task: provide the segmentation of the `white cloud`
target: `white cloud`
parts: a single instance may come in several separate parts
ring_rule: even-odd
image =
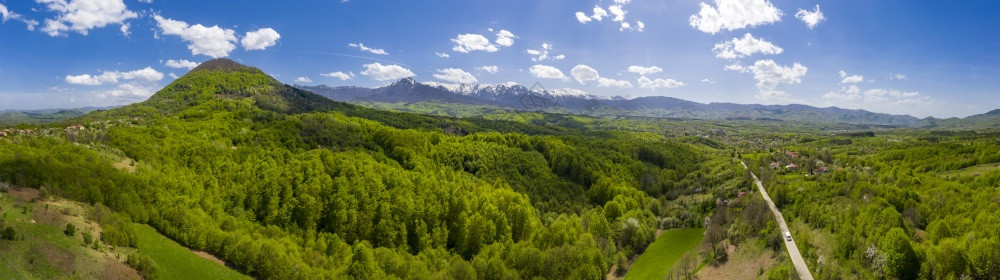
[[[557,68],[550,66],[537,64],[530,67],[529,71],[533,76],[537,78],[552,79],[567,79],[563,72]]]
[[[494,52],[499,51],[499,47],[497,45],[493,44],[485,37],[479,34],[460,34],[454,39],[450,40],[456,44],[453,48],[454,51],[465,53],[468,53],[472,51],[479,51]]]
[[[435,52],[435,53],[438,57],[445,58],[449,58],[450,56],[449,54],[445,53]]]
[[[767,0],[714,0],[715,6],[702,2],[700,5],[700,10],[698,14],[690,16],[689,21],[691,26],[703,32],[714,34],[719,32],[724,29],[729,30],[734,30],[771,23],[779,21],[783,13]]]
[[[153,88],[139,86],[130,84],[121,84],[114,89],[98,94],[97,97],[101,99],[110,100],[116,102],[136,102],[148,99],[154,92]]]
[[[629,30],[633,30],[630,23],[628,22],[621,22],[619,30],[622,31]]]
[[[704,79],[700,81],[702,81],[702,82],[710,84],[714,84],[717,82],[712,80],[711,80],[707,78]]]
[[[675,88],[680,87],[685,85],[684,83],[671,79],[662,79],[658,78],[654,80],[648,78],[642,75],[637,81],[640,88],[647,88],[653,90],[661,88]]]
[[[494,74],[498,73],[499,69],[498,66],[494,66],[485,66],[477,67],[476,69],[492,74]]]
[[[576,12],[575,15],[577,20],[581,23],[586,23],[592,20],[592,19],[582,12]]]
[[[777,86],[782,83],[790,84],[801,83],[801,79],[807,72],[807,68],[798,63],[794,63],[791,67],[779,65],[772,60],[757,60],[755,64],[745,68],[754,74],[754,78],[758,81],[757,86],[759,90],[758,98],[770,102],[780,102],[787,103],[800,101],[792,97],[783,91],[778,90]]]
[[[625,11],[621,5],[612,5],[608,7],[608,13],[609,11],[612,16],[612,21],[623,22],[627,13],[627,11]]]
[[[748,69],[739,62],[736,62],[736,63],[724,66],[724,70],[731,71],[737,71],[743,73],[748,72]]]
[[[110,24],[114,24],[125,25],[125,21],[132,18],[136,18],[140,15],[132,11],[128,10],[123,0],[36,0],[39,4],[44,4],[48,10],[52,11],[57,13],[57,17],[45,20],[45,25],[41,30],[52,36],[64,35],[69,31],[74,31],[86,36],[91,29],[104,27]]]
[[[585,84],[586,81],[596,80],[600,78],[598,72],[594,69],[586,65],[577,65],[571,69],[570,74],[575,80],[581,84]]]
[[[842,79],[841,83],[847,84],[850,83],[860,83],[864,81],[864,80],[863,76],[859,75],[851,75],[849,76],[845,71],[841,70],[839,74]]]
[[[535,49],[527,49],[526,52],[533,56],[531,61],[543,61],[549,59],[560,60],[565,59],[565,55],[562,54],[550,57],[549,54],[552,49],[552,45],[547,43],[542,43],[541,48],[537,50]]]
[[[165,66],[172,68],[176,68],[181,69],[185,68],[189,70],[193,69],[199,65],[199,63],[181,59],[182,60],[168,60],[165,62]]]
[[[743,38],[734,38],[730,40],[715,44],[713,50],[718,58],[731,59],[742,58],[756,53],[769,54],[773,55],[782,53],[783,49],[770,42],[760,39],[754,38],[750,33],[746,33]]]
[[[200,24],[188,25],[186,22],[164,18],[159,15],[155,15],[154,18],[164,35],[176,35],[188,43],[188,49],[195,55],[204,55],[215,58],[224,57],[236,47],[233,43],[237,41],[234,31],[216,26],[206,27]]]
[[[360,73],[379,81],[394,80],[415,76],[416,76],[413,72],[399,65],[383,65],[379,63],[374,63],[370,64],[363,65],[366,69]]]
[[[846,87],[842,87],[840,91],[831,91],[823,95],[822,99],[829,105],[855,109],[863,109],[875,111],[895,113],[904,113],[908,111],[912,111],[915,106],[921,106],[926,107],[933,104],[934,100],[928,96],[923,95],[918,92],[906,92],[893,89],[882,89],[878,88],[866,90],[862,92],[857,85],[851,85]]]
[[[813,28],[821,22],[826,19],[824,15],[820,10],[819,4],[817,4],[814,11],[811,12],[803,9],[799,9],[795,16],[797,18],[803,21],[811,29]]]
[[[632,88],[633,86],[631,82],[623,80],[617,80],[608,78],[604,78],[602,77],[597,80],[598,82],[598,86],[603,87],[617,87],[625,89]]]
[[[174,73],[169,73],[169,76],[174,79],[178,79],[180,77]]]
[[[85,85],[117,84],[122,80],[141,80],[149,82],[154,82],[163,79],[164,75],[163,73],[157,71],[150,67],[148,67],[141,69],[127,72],[111,71],[106,71],[99,75],[84,74],[75,76],[69,75],[65,76],[65,81],[70,84]]]
[[[312,80],[307,77],[299,77],[295,79],[295,82],[300,83],[312,83]]]
[[[360,49],[362,51],[369,52],[373,54],[385,55],[389,55],[388,54],[384,49],[376,48],[371,48],[366,46],[362,43],[349,43],[348,46],[351,47]]]
[[[280,34],[271,28],[261,28],[256,31],[250,32],[246,32],[241,42],[244,49],[249,50],[263,50],[269,47],[274,46],[280,37]]]
[[[434,78],[448,82],[454,83],[467,84],[473,84],[479,81],[471,74],[461,69],[455,68],[447,68],[445,69],[437,69],[438,73],[433,75]]]
[[[349,80],[353,78],[355,76],[353,72],[345,73],[341,71],[337,71],[337,72],[324,73],[320,74],[322,76],[340,79],[341,80]]]
[[[608,12],[604,9],[599,6],[595,5],[593,9],[592,8],[593,13],[594,14],[590,17],[598,21],[602,21],[604,17],[608,17]]]
[[[29,19],[26,18],[22,15],[9,10],[6,6],[0,3],[0,20],[1,18],[3,23],[9,20],[15,20],[20,21],[26,24],[28,30],[32,32],[39,23],[37,20]]]
[[[906,75],[902,74],[896,74],[892,76],[891,75],[890,79],[895,80],[902,80],[907,81],[908,79],[908,77]]]
[[[638,21],[637,19],[636,24],[636,30],[639,32],[643,32],[645,27],[645,25],[642,21]]]
[[[495,42],[497,45],[507,47],[512,46],[514,43],[514,38],[517,38],[514,34],[509,31],[505,30],[501,30],[495,35],[497,36]]]
[[[629,66],[628,68],[628,72],[635,73],[641,75],[646,75],[658,73],[663,71],[663,69],[659,67],[655,66],[646,67],[640,66]]]

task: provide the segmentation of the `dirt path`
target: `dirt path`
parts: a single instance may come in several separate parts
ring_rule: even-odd
[[[764,188],[761,182],[751,170],[751,174],[760,192],[772,211],[780,227],[782,234],[782,239],[785,239],[785,244],[791,259],[800,279],[807,280],[812,280],[813,278],[806,265],[793,239],[790,241],[784,238],[785,233],[789,233],[787,225],[782,215],[773,202]],[[741,160],[741,165],[746,169],[750,169],[744,164]]]

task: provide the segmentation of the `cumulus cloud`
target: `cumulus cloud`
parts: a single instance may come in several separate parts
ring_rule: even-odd
[[[934,100],[928,96],[923,95],[918,92],[908,92],[891,89],[887,89],[875,88],[862,91],[857,85],[851,85],[842,87],[840,91],[831,91],[823,95],[822,99],[829,105],[855,109],[863,109],[875,111],[895,113],[903,113],[912,110],[914,106],[929,106],[933,104]]]
[[[409,77],[416,76],[413,72],[399,65],[383,65],[379,63],[374,63],[370,64],[363,65],[366,69],[360,74],[368,76],[378,81],[395,80]]]
[[[263,50],[269,47],[274,46],[280,37],[280,34],[271,28],[263,28],[252,32],[246,32],[245,35],[241,41],[243,48],[247,50]]]
[[[457,52],[468,53],[472,51],[479,51],[494,52],[499,51],[499,47],[496,45],[491,43],[485,36],[478,34],[460,34],[454,39],[450,40],[455,43],[453,50]]]
[[[39,23],[37,20],[29,19],[26,18],[22,15],[9,10],[6,6],[0,3],[0,19],[2,22],[6,22],[9,20],[13,20],[20,21],[26,24],[28,30],[32,32]]]
[[[701,2],[699,13],[689,17],[689,22],[691,26],[703,32],[714,34],[724,30],[734,30],[771,23],[779,21],[783,13],[767,0],[714,0],[715,6]]]
[[[113,71],[106,71],[99,75],[81,74],[83,75],[68,75],[64,78],[67,83],[81,85],[92,85],[117,84],[123,80],[133,80],[153,82],[163,79],[164,74],[149,67],[141,69],[127,72]]]
[[[531,61],[543,61],[548,59],[552,59],[559,60],[565,59],[565,55],[562,54],[550,57],[549,54],[552,49],[552,45],[547,43],[542,43],[541,48],[536,50],[537,49],[527,49],[526,52],[533,56]]]
[[[496,34],[496,38],[495,43],[500,46],[508,47],[513,45],[514,44],[514,40],[516,37],[514,34],[509,31],[505,30],[501,30]]]
[[[814,11],[808,11],[803,9],[799,9],[795,16],[797,18],[801,20],[806,23],[809,28],[812,29],[821,22],[826,19],[824,15],[820,10],[819,4],[817,4]]]
[[[577,65],[571,69],[570,74],[575,80],[581,84],[585,84],[586,81],[596,80],[600,78],[599,73],[594,69],[586,65]]]
[[[598,82],[598,86],[603,87],[617,87],[625,89],[631,88],[634,86],[631,82],[623,80],[618,80],[607,78],[602,77],[597,80]]]
[[[312,83],[312,80],[310,78],[306,77],[299,77],[295,79],[295,82],[300,83]]]
[[[908,77],[906,75],[902,74],[896,74],[890,77],[891,80],[902,80],[907,81],[908,79]]]
[[[494,74],[498,73],[499,69],[498,66],[492,65],[494,66],[485,66],[477,67],[476,69],[492,74]]]
[[[193,69],[199,65],[199,63],[181,59],[182,60],[168,60],[165,62],[165,66],[172,68],[184,69],[185,68],[189,70]]]
[[[450,56],[449,54],[445,53],[435,52],[435,53],[438,57],[445,58],[449,58]]]
[[[436,74],[433,74],[433,77],[440,80],[453,83],[470,84],[478,82],[478,80],[471,74],[461,69],[455,68],[447,68],[445,69],[438,69]]]
[[[783,49],[770,42],[760,39],[754,38],[750,33],[746,33],[742,38],[734,38],[728,41],[715,44],[713,50],[718,58],[731,59],[742,58],[757,53],[774,55],[782,53]]]
[[[613,16],[612,19],[614,21],[620,22],[624,21],[627,11],[625,11],[621,5],[612,5],[608,7],[608,12]]]
[[[659,79],[661,78],[654,79],[650,79],[644,76],[637,79],[640,88],[645,88],[653,90],[661,88],[675,88],[680,87],[685,85],[684,83],[671,79]]]
[[[185,22],[166,18],[155,14],[154,19],[164,35],[177,35],[183,40],[188,43],[188,49],[195,55],[204,55],[215,58],[224,57],[237,46],[233,43],[237,41],[234,30],[222,28],[218,26],[206,27],[200,24],[190,25]]]
[[[663,71],[663,69],[659,67],[655,66],[646,67],[642,66],[629,66],[628,68],[628,72],[635,73],[641,75],[648,75],[658,73]]]
[[[45,19],[45,25],[41,30],[52,36],[64,35],[69,31],[74,31],[86,36],[90,29],[101,28],[111,24],[126,25],[125,21],[132,18],[136,18],[140,15],[132,11],[128,10],[123,0],[36,0],[36,2],[45,5],[47,9],[56,13],[56,18]],[[127,27],[122,30],[127,36]]]
[[[98,98],[120,103],[128,103],[142,101],[147,99],[154,93],[154,89],[150,87],[146,87],[130,84],[121,84],[111,90],[97,94]]]
[[[581,23],[586,23],[592,20],[592,19],[582,12],[576,12],[575,15],[577,20]]]
[[[341,80],[349,80],[353,78],[355,76],[353,72],[345,73],[341,71],[337,71],[335,72],[325,73],[319,74],[322,76],[340,79]]]
[[[841,70],[839,74],[842,79],[841,83],[847,84],[852,83],[860,83],[864,81],[864,79],[862,75],[848,75],[845,71]]]
[[[530,67],[529,71],[533,76],[537,78],[552,79],[566,79],[566,77],[562,71],[552,66],[537,64]]]
[[[711,80],[707,78],[704,79],[700,81],[702,81],[702,82],[710,84],[714,84],[717,82],[712,80]]]
[[[759,90],[758,98],[770,102],[797,102],[798,100],[793,98],[785,92],[777,89],[778,85],[783,83],[790,84],[801,83],[801,79],[807,72],[808,68],[798,63],[794,63],[792,67],[779,65],[772,60],[757,60],[755,64],[745,68],[754,74],[754,78],[758,81],[757,86]]]
[[[736,62],[736,63],[724,66],[724,70],[731,71],[735,71],[743,73],[748,72],[748,69],[739,62]]]
[[[373,54],[386,55],[388,55],[388,51],[387,53],[384,49],[376,48],[371,48],[366,46],[362,43],[348,43],[349,47],[357,48],[361,50],[362,51],[369,52]]]
[[[634,23],[636,23],[636,30],[639,32],[643,32],[645,27],[645,25],[642,21],[638,21],[638,20]]]

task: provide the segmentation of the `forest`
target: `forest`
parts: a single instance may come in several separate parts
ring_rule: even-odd
[[[206,63],[143,102],[37,128],[32,133],[0,139],[0,181],[41,189],[42,193],[81,201],[116,212],[100,223],[105,228],[100,240],[118,246],[132,246],[136,237],[128,222],[147,223],[163,234],[193,249],[212,253],[246,274],[265,279],[370,279],[403,278],[508,279],[540,277],[555,279],[595,279],[604,277],[612,267],[638,255],[653,241],[655,230],[673,227],[700,226],[712,207],[680,208],[669,200],[683,194],[706,191],[728,178],[701,171],[711,155],[722,155],[728,152],[685,138],[670,138],[657,133],[550,124],[579,122],[570,116],[547,115],[533,122],[461,119],[388,112],[325,100],[281,84],[255,68],[223,63]],[[156,278],[156,268],[140,253],[128,261],[148,278]],[[83,124],[86,129],[62,129],[71,124]],[[130,162],[134,169],[121,168],[120,162]]]

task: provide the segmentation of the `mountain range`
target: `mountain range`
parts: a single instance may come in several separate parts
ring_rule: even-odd
[[[651,117],[685,119],[783,121],[830,124],[837,123],[910,127],[961,126],[969,122],[958,118],[943,120],[931,118],[922,119],[907,115],[895,115],[856,109],[846,109],[835,107],[822,108],[799,104],[775,105],[720,103],[701,103],[663,96],[636,97],[620,96],[611,97],[594,95],[581,90],[568,88],[546,89],[536,84],[530,88],[516,83],[490,84],[451,84],[432,82],[417,82],[411,78],[405,78],[386,86],[375,88],[347,86],[333,87],[325,85],[314,86],[292,85],[297,88],[313,92],[334,100],[353,103],[410,103],[433,102],[490,106],[507,109],[579,114],[604,117]],[[967,118],[979,123],[997,120],[996,115],[988,113]]]

